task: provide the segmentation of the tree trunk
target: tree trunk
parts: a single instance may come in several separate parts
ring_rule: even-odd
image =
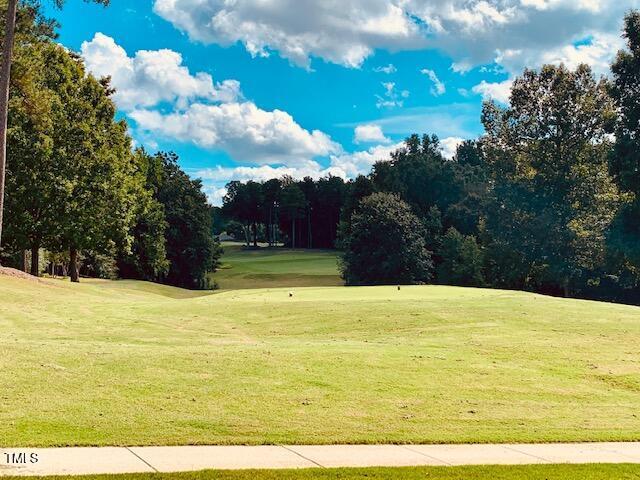
[[[296,238],[296,221],[295,219],[296,218],[292,219],[292,249],[295,249],[296,240],[295,236]]]
[[[252,227],[253,231],[253,241],[254,247],[258,248],[257,247],[257,223],[254,222]]]
[[[78,254],[78,250],[73,246],[70,250],[70,256],[69,273],[71,281],[75,283],[79,283],[79,275]]]
[[[564,298],[569,298],[570,294],[569,285],[569,281],[568,279],[564,279],[563,284],[563,294]]]
[[[2,62],[0,66],[0,244],[1,246],[3,220],[4,200],[6,157],[8,113],[8,106],[10,82],[10,77],[15,31],[16,13],[18,0],[9,0],[7,8],[4,37],[2,57]]]
[[[250,229],[249,225],[245,225],[243,228],[245,235],[246,246],[249,247],[250,245]]]
[[[30,274],[33,276],[39,277],[40,272],[39,265],[39,245],[34,245],[31,249],[31,265]]]
[[[311,212],[309,211],[307,218],[307,222],[308,242],[308,247],[306,248],[311,249],[312,247],[312,235],[311,224],[312,226],[311,219]]]
[[[29,251],[25,249],[25,250],[22,251],[22,266],[21,270],[26,273],[29,273],[28,256]]]

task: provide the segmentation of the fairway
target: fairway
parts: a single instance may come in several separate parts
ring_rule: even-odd
[[[336,251],[322,250],[294,250],[279,248],[244,249],[240,244],[225,243],[222,261],[222,266],[216,273],[211,275],[221,290],[253,289],[260,288],[294,287],[317,286],[336,286],[344,284],[338,272],[338,259]]]
[[[331,287],[243,290],[204,295],[140,282],[86,281],[78,285],[57,281],[35,282],[0,276],[0,353],[0,445],[9,446],[213,444],[261,444],[498,442],[640,440],[640,309],[636,307],[546,297],[529,293],[434,286],[354,288]]]

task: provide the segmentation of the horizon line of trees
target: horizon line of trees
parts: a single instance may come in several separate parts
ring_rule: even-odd
[[[347,285],[437,282],[447,284],[528,290],[549,294],[618,301],[640,304],[640,13],[632,11],[625,17],[623,34],[628,48],[619,52],[611,67],[612,77],[597,79],[586,64],[571,70],[562,65],[545,65],[539,70],[526,69],[513,83],[509,106],[484,102],[481,119],[486,132],[478,139],[462,142],[452,160],[443,158],[437,137],[411,135],[400,149],[375,164],[371,173],[346,182],[336,177],[296,181],[290,178],[265,182],[230,182],[221,212],[226,219],[241,225],[248,245],[257,243],[260,232],[280,231],[287,246],[307,248],[342,248],[341,271]]]
[[[2,249],[2,264],[18,267],[38,277],[46,270],[53,274],[68,274],[72,282],[78,282],[81,275],[133,278],[160,282],[187,288],[209,288],[208,272],[214,271],[222,251],[212,234],[212,208],[208,203],[200,180],[193,180],[179,168],[176,154],[160,152],[152,156],[141,148],[133,149],[126,122],[117,119],[110,78],[96,78],[86,71],[82,59],[55,42],[54,24],[41,15],[37,2],[24,2],[18,8],[8,117],[5,210]],[[45,266],[40,256],[45,251]]]

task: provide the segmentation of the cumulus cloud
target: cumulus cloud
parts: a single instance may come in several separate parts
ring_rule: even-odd
[[[261,0],[155,0],[154,8],[157,13],[197,41],[230,45],[240,41],[252,55],[268,55],[275,51],[297,65],[308,66],[312,55],[349,67],[357,67],[377,49],[398,50],[437,48],[452,57],[454,71],[464,72],[477,66],[500,61],[500,53],[508,50],[520,53],[507,62],[510,73],[519,72],[523,66],[539,66],[548,52],[559,52],[590,36],[597,38],[618,34],[622,17],[628,9],[638,5],[638,0],[482,0],[284,0],[273,2]],[[596,64],[610,59],[613,49],[603,44],[589,53],[582,51],[583,58]]]
[[[110,37],[97,33],[93,40],[82,45],[82,54],[88,68],[95,76],[111,76],[116,92],[114,98],[117,104],[135,124],[135,131],[145,138],[162,137],[167,139],[193,143],[203,148],[226,151],[232,158],[243,162],[294,164],[307,161],[315,157],[339,153],[343,150],[326,134],[318,130],[309,131],[300,126],[289,113],[280,110],[264,111],[252,102],[243,99],[239,82],[233,79],[215,83],[209,74],[200,72],[193,75],[183,64],[181,55],[171,50],[139,51],[132,57]]]
[[[472,88],[473,92],[482,96],[484,100],[493,100],[505,104],[509,104],[511,89],[513,82],[512,78],[504,81],[491,83],[484,81]]]
[[[230,102],[236,101],[240,96],[240,87],[238,81],[228,80],[215,86],[212,76],[202,71],[192,75],[184,64],[181,54],[171,50],[163,49],[154,51],[142,50],[137,52],[134,57],[129,57],[126,51],[111,38],[101,33],[96,33],[93,39],[82,43],[81,53],[88,70],[98,77],[111,76],[113,85],[117,88],[115,99],[119,107],[125,110],[156,105],[161,102],[176,102],[183,105],[196,99],[205,99]]]
[[[132,111],[129,115],[143,132],[152,132],[163,137],[185,142],[191,142],[203,148],[224,150],[233,158],[238,161],[258,163],[280,163],[294,165],[317,156],[324,156],[341,151],[341,147],[331,140],[329,136],[318,130],[310,131],[304,129],[287,113],[281,110],[267,111],[261,109],[251,102],[242,103],[225,103],[217,105],[209,105],[198,103],[190,105],[186,110],[165,114],[156,110],[141,109]]]
[[[368,174],[375,163],[379,161],[385,161],[389,160],[392,152],[404,146],[403,142],[391,145],[379,145],[372,147],[367,150],[359,151],[351,153],[344,153],[340,155],[331,155],[331,166],[337,171],[342,171],[346,177],[353,178],[361,174]]]
[[[464,139],[459,137],[447,137],[440,141],[441,152],[445,158],[450,159],[454,157],[456,153],[457,148],[460,144],[464,142]]]
[[[401,49],[424,43],[419,27],[407,14],[400,2],[383,0],[349,0],[345,1],[283,0],[276,2],[266,2],[262,0],[242,0],[238,1],[218,0],[155,0],[154,11],[197,41],[227,45],[241,42],[252,56],[268,56],[273,49],[297,65],[308,66],[310,55],[316,55],[335,63],[357,68],[377,48]]]
[[[324,167],[316,161],[306,161],[294,166],[274,166],[270,165],[226,167],[219,166],[212,168],[193,171],[194,175],[202,179],[211,202],[215,204],[220,204],[225,191],[223,186],[231,180],[248,181],[248,180],[263,181],[275,178],[281,178],[286,175],[296,179],[302,179],[306,177],[310,177],[316,180],[323,177],[333,176],[345,179],[354,178],[358,175],[370,173],[372,167],[376,162],[390,160],[392,152],[403,147],[403,142],[392,145],[378,145],[362,151],[332,155],[329,166]]]
[[[390,141],[384,134],[381,127],[379,125],[371,124],[357,125],[354,132],[354,141],[357,143],[389,143]]]
[[[422,69],[421,73],[427,76],[433,84],[430,89],[430,93],[434,96],[439,96],[445,93],[446,89],[445,85],[438,77],[434,70],[428,69]]]

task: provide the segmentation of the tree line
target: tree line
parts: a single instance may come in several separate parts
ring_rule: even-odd
[[[289,178],[260,183],[231,183],[221,212],[242,225],[248,242],[256,243],[259,231],[280,231],[289,247],[337,247],[343,249],[341,267],[346,284],[436,283],[518,289],[560,295],[640,303],[640,13],[633,11],[626,15],[623,34],[628,47],[617,55],[608,78],[597,78],[586,64],[571,70],[562,65],[545,65],[539,70],[526,70],[513,83],[509,105],[502,106],[490,101],[484,103],[481,118],[485,132],[479,139],[463,142],[452,160],[443,158],[437,137],[412,135],[399,150],[375,164],[370,174],[345,182],[334,177],[296,181]]]
[[[199,180],[192,180],[179,168],[176,155],[169,153],[148,154],[143,148],[133,149],[126,122],[117,119],[110,78],[95,78],[86,71],[82,59],[55,42],[54,23],[43,18],[36,2],[24,2],[18,7],[8,110],[6,184],[2,252],[4,265],[14,265],[38,276],[47,268],[51,274],[68,274],[73,282],[79,281],[80,275],[113,276],[151,280],[191,288],[208,288],[207,272],[214,270],[220,255],[220,247],[211,234],[211,210]]]

